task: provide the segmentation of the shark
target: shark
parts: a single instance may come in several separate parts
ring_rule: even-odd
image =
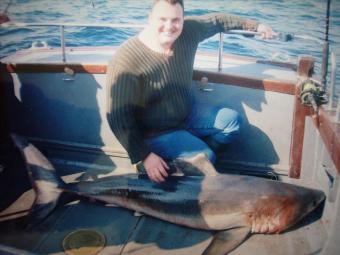
[[[211,242],[204,251],[203,255],[228,254],[254,233],[271,234],[284,232],[293,226],[320,205],[325,198],[325,194],[319,190],[268,179],[251,176],[218,173],[210,162],[203,154],[188,160],[179,159],[173,162],[174,169],[183,173],[170,175],[164,182],[158,184],[149,180],[145,174],[128,174],[104,177],[91,181],[83,181],[75,183],[65,183],[51,163],[35,146],[22,136],[15,134],[11,134],[14,144],[21,151],[31,182],[36,194],[35,202],[31,209],[30,221],[36,224],[53,212],[62,193],[67,192],[94,199],[106,203],[113,204],[151,216],[169,222],[196,229],[200,229],[213,231],[214,236]]]

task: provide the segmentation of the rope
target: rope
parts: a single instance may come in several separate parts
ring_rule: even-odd
[[[7,12],[9,8],[12,3],[12,0],[10,0],[7,4],[6,8],[5,9],[1,14],[1,15],[5,15]]]

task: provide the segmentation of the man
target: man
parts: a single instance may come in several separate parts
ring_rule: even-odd
[[[110,126],[117,138],[129,154],[132,163],[145,170],[151,180],[155,182],[163,182],[168,175],[169,168],[166,161],[181,157],[190,157],[203,151],[213,163],[216,157],[213,149],[232,141],[239,130],[239,115],[231,109],[216,106],[195,104],[191,88],[195,53],[199,42],[217,33],[233,29],[255,30],[262,33],[264,38],[271,38],[273,33],[270,27],[252,21],[217,13],[183,19],[184,8],[182,0],[155,0],[149,18],[147,27],[138,35],[125,42],[116,53],[108,74],[108,119]]]

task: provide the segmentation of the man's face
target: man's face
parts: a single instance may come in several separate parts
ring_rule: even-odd
[[[164,1],[160,1],[155,4],[149,18],[149,24],[161,45],[166,45],[171,46],[181,33],[183,28],[183,10],[181,5],[179,4],[172,5]]]

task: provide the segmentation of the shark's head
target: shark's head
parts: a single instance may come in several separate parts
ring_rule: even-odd
[[[254,233],[279,233],[284,231],[297,223],[308,214],[318,207],[325,198],[325,195],[322,191],[311,189],[295,186],[287,186],[282,194],[278,193],[274,195],[267,196],[260,199],[256,202],[253,212],[248,215],[251,227],[251,231]]]
[[[288,207],[286,213],[283,211],[281,218],[281,221],[286,225],[284,230],[294,225],[306,216],[317,208],[325,199],[325,195],[322,191],[313,189],[303,188],[299,189],[298,193],[295,198],[294,204],[290,207]]]

